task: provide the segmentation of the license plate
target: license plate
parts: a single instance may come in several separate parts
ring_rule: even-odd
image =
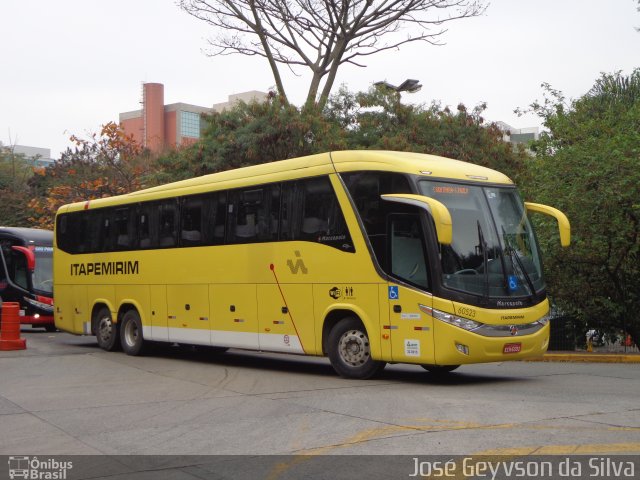
[[[522,348],[522,344],[520,343],[508,343],[510,344],[505,344],[503,348],[503,353],[505,354],[518,353],[520,352]]]

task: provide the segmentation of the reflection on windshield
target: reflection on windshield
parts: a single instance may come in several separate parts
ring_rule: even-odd
[[[35,265],[35,270],[33,276],[33,286],[34,290],[50,294],[53,292],[53,282],[52,278],[53,272],[53,247],[35,246],[35,253],[36,260]]]
[[[453,227],[453,241],[451,245],[441,245],[441,262],[443,274],[443,283],[447,287],[479,295],[495,297],[532,295],[544,287],[539,254],[531,226],[526,216],[521,199],[514,188],[500,188],[450,184],[430,181],[420,181],[420,193],[442,202],[450,211]]]

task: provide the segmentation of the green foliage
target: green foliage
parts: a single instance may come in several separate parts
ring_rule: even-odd
[[[546,101],[531,106],[540,115],[549,131],[534,146],[538,159],[531,164],[531,182],[526,188],[537,201],[553,205],[568,214],[572,227],[572,246],[564,251],[559,248],[552,225],[547,220],[539,221],[541,238],[546,255],[548,278],[551,292],[563,310],[575,314],[586,328],[596,328],[612,332],[626,329],[637,343],[640,339],[640,184],[640,70],[635,70],[628,78],[619,73],[602,75],[589,92],[580,98],[568,103],[562,93],[545,85]]]
[[[486,124],[482,115],[487,105],[482,104],[470,111],[461,103],[454,112],[435,103],[428,107],[401,103],[401,95],[390,89],[375,87],[365,93],[353,94],[343,88],[330,101],[325,113],[348,131],[348,147],[354,149],[377,149],[418,152],[443,156],[473,163],[498,170],[518,181],[529,157],[522,148],[502,141],[503,134],[495,124]]]
[[[450,157],[497,169],[517,180],[529,158],[523,149],[514,149],[512,145],[502,141],[502,133],[494,124],[486,125],[482,116],[485,105],[478,106],[470,112],[461,104],[455,112],[435,105],[427,107],[402,104],[396,92],[375,88],[365,93],[354,94],[343,88],[333,97],[323,112],[310,108],[299,109],[274,97],[263,103],[239,103],[235,108],[207,116],[208,125],[199,142],[168,153],[159,159],[160,169],[154,181],[162,183],[244,166],[334,150],[353,149],[378,149],[420,152]]]
[[[32,193],[29,187],[29,180],[33,175],[34,169],[27,159],[21,154],[14,154],[9,147],[4,147],[0,146],[0,225],[29,227],[33,226],[29,219],[31,212],[28,205]]]
[[[313,109],[300,109],[285,102],[281,102],[278,97],[272,97],[266,102],[239,103],[234,108],[207,116],[208,125],[200,141],[193,145],[170,152],[158,160],[161,170],[156,179],[159,182],[182,179],[225,170],[344,148],[344,133],[340,127],[323,116]]]
[[[32,219],[42,228],[52,229],[55,215],[60,206],[69,203],[122,194],[141,189],[149,178],[153,163],[147,152],[112,121],[102,126],[100,134],[92,134],[87,140],[72,136],[71,140],[75,146],[67,149],[53,165],[38,172],[30,182],[32,188],[43,193],[34,197],[28,205],[33,210]]]

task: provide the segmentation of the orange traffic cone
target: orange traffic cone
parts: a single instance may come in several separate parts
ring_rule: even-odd
[[[0,351],[17,350],[26,349],[26,340],[20,338],[19,302],[4,302],[2,305],[1,319],[0,336]]]

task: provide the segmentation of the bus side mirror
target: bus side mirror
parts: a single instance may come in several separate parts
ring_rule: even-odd
[[[412,205],[427,211],[433,218],[435,225],[438,242],[445,245],[450,245],[452,242],[452,221],[450,213],[445,205],[438,201],[432,198],[424,196],[412,194],[385,194],[380,196],[383,200]]]
[[[557,220],[559,229],[561,246],[566,247],[570,246],[570,239],[571,235],[570,230],[570,222],[564,213],[557,209],[546,205],[534,203],[525,202],[525,206],[528,212],[536,212],[545,214],[554,218]]]
[[[15,251],[22,253],[25,257],[27,261],[27,267],[30,272],[33,272],[35,268],[35,256],[34,251],[27,247],[19,246],[12,246],[11,248]]]

